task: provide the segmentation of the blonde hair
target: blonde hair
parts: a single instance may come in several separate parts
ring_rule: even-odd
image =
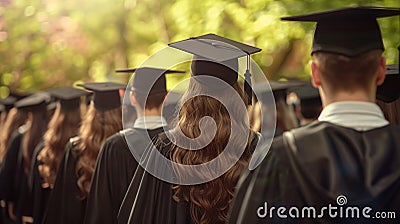
[[[80,156],[76,166],[76,172],[78,176],[77,185],[81,192],[81,199],[86,198],[89,192],[91,179],[94,171],[96,161],[100,148],[107,138],[122,129],[122,112],[121,107],[105,111],[101,111],[95,108],[94,104],[91,103],[80,128],[79,133],[81,140],[79,144],[78,149]]]
[[[262,120],[261,111],[262,113],[261,107],[261,103],[258,101],[248,108],[249,119],[252,130],[256,132],[260,132],[262,124]]]
[[[66,108],[59,104],[58,104],[55,112],[52,118],[49,123],[48,128],[44,136],[44,147],[36,159],[42,163],[38,168],[39,172],[43,179],[43,184],[52,188],[54,184],[55,178],[59,164],[65,148],[66,144],[70,138],[78,134],[79,127],[81,120],[80,107],[74,108]]]
[[[4,123],[2,127],[2,130],[0,136],[0,162],[2,162],[4,157],[7,152],[7,150],[8,142],[12,134],[17,128],[21,126],[25,123],[27,118],[27,114],[26,112],[22,110],[18,110],[17,108],[12,108],[8,113]]]

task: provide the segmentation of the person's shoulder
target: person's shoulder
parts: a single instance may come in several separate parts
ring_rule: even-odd
[[[385,127],[392,133],[397,134],[395,135],[400,135],[400,125],[393,124],[389,124],[389,125]]]
[[[118,132],[118,133],[113,136],[112,137],[113,140],[117,140],[119,141],[123,140],[126,144],[128,140],[130,142],[134,141],[137,141],[143,139],[146,135],[147,137],[147,130],[145,129],[132,128],[128,128]]]
[[[173,145],[173,144],[169,136],[167,132],[163,132],[159,133],[156,137],[157,138],[156,141],[156,145],[160,146],[161,147],[168,147]]]
[[[65,151],[65,155],[67,158],[67,159],[72,157],[73,158],[75,159],[79,157],[80,155],[80,151],[79,146],[82,140],[80,136],[77,136],[70,138],[66,146]]]
[[[69,142],[69,145],[74,147],[75,146],[79,145],[80,141],[81,143],[81,138],[80,136],[77,136],[70,138],[68,144]]]
[[[29,129],[29,125],[25,124],[21,126],[17,129],[17,132],[21,135],[25,134]]]
[[[321,131],[323,131],[336,128],[337,126],[327,122],[314,121],[304,126],[299,127],[288,131],[296,134],[296,137],[300,137],[312,135],[317,133],[321,133]]]
[[[17,129],[11,134],[10,139],[9,141],[11,142],[22,138],[22,137],[25,132],[24,129],[25,131],[25,129],[21,127]]]
[[[113,157],[122,155],[126,155],[128,152],[130,155],[130,151],[127,143],[126,140],[125,134],[133,134],[132,130],[127,129],[126,130],[122,130],[116,133],[108,138],[107,139],[103,145],[101,154],[103,155],[101,156]]]
[[[295,152],[296,147],[296,143],[300,139],[311,139],[310,137],[316,134],[320,134],[323,130],[331,128],[330,125],[322,122],[313,122],[305,126],[304,126],[284,132],[283,134],[278,136],[274,138],[271,145],[266,144],[266,145],[263,150],[268,150],[267,157],[272,157],[275,159],[283,158],[287,158]],[[270,147],[266,149],[265,147]]]
[[[389,135],[400,136],[400,126],[393,124],[389,124],[385,126],[367,130],[365,131],[359,131],[354,129],[341,126],[326,122],[315,121],[305,126],[294,129],[289,132],[295,136],[296,141],[305,140],[310,140],[313,136],[318,137],[322,137],[329,138],[329,136],[338,134],[350,136],[357,135],[375,135],[378,133],[385,133]]]
[[[106,139],[105,144],[124,144],[126,143],[124,135],[131,132],[130,129],[124,129],[126,130],[122,130],[112,135]]]

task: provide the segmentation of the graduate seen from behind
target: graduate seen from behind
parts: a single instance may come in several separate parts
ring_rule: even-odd
[[[83,223],[87,198],[89,191],[97,156],[102,145],[108,137],[122,129],[122,119],[121,102],[119,93],[119,89],[123,89],[126,85],[110,82],[104,83],[89,83],[81,85],[86,89],[94,92],[94,96],[82,121],[78,136],[70,139],[66,146],[65,152],[60,162],[53,188],[50,196],[48,200],[47,208],[43,218],[43,223],[50,224],[68,224]]]
[[[2,125],[2,130],[0,134],[0,167],[2,167],[5,155],[7,154],[7,150],[12,147],[8,147],[8,144],[11,139],[13,134],[15,136],[14,132],[20,128],[25,122],[27,117],[27,112],[23,110],[19,110],[14,107],[14,102],[15,103],[17,99],[13,97],[9,96],[4,100],[5,110],[7,111],[2,113],[2,119],[5,119]],[[3,188],[8,186],[7,182],[7,178],[8,172],[1,171],[3,169],[5,169],[5,167],[0,168],[0,201],[1,211],[0,219],[5,223],[9,223],[10,218],[8,212],[8,207],[7,203],[4,199],[7,190]],[[14,171],[9,172],[14,174]]]
[[[313,87],[311,83],[308,83],[301,87],[293,88],[292,90],[296,95],[299,102],[296,108],[296,115],[299,122],[300,126],[304,126],[317,120],[322,110],[322,104],[318,89]]]
[[[7,152],[7,146],[10,139],[15,130],[16,130],[24,124],[26,120],[27,116],[27,112],[23,110],[18,110],[17,108],[13,107],[7,112],[7,116],[5,119],[2,127],[2,131],[0,135],[0,167],[1,165],[5,155]]]
[[[167,129],[167,124],[165,120],[161,115],[163,102],[167,94],[165,74],[172,73],[183,73],[180,71],[143,67],[135,69],[127,69],[117,70],[117,72],[126,72],[135,73],[133,79],[133,83],[130,90],[126,95],[136,110],[137,118],[134,122],[132,127],[125,127],[125,129],[107,139],[100,151],[96,165],[88,198],[85,219],[84,223],[90,223],[97,224],[102,223],[107,224],[118,223],[117,218],[118,212],[126,191],[132,178],[138,164],[137,159],[141,159],[133,156],[130,150],[134,150],[141,146],[143,151],[146,147],[155,136]],[[132,114],[124,114],[124,116],[130,117]]]
[[[33,217],[34,223],[42,223],[43,215],[47,206],[48,199],[53,188],[56,175],[62,157],[64,153],[65,147],[70,138],[77,136],[79,131],[79,127],[81,122],[81,96],[87,94],[87,92],[82,90],[70,87],[64,87],[47,91],[57,100],[56,110],[49,123],[47,130],[44,135],[43,141],[38,144],[35,149],[32,160],[33,167],[31,171],[30,180],[32,188],[33,208]]]
[[[254,90],[257,94],[257,96],[261,96],[257,103],[251,108],[250,112],[256,115],[257,119],[259,123],[255,126],[257,131],[261,131],[261,127],[264,127],[263,129],[261,134],[264,136],[270,136],[273,129],[264,128],[267,127],[271,127],[273,123],[275,118],[271,113],[264,114],[260,115],[262,111],[268,111],[276,109],[276,126],[274,134],[275,137],[280,135],[284,132],[292,129],[298,127],[295,114],[291,106],[290,107],[287,103],[288,88],[292,88],[302,86],[305,84],[298,81],[269,81],[271,89],[267,89],[264,83],[256,83],[254,86]],[[268,99],[268,94],[271,94],[271,90],[274,97],[274,105],[264,99]]]
[[[375,103],[376,87],[382,84],[385,78],[386,67],[385,58],[381,56],[384,48],[379,27],[376,18],[396,15],[400,14],[400,9],[393,9],[360,7],[342,9],[294,17],[283,18],[287,20],[317,22],[313,43],[311,68],[313,85],[319,89],[324,109],[316,122],[284,133],[283,136],[275,139],[267,155],[257,168],[241,178],[229,223],[236,223],[295,222],[308,223],[312,222],[329,223],[341,223],[345,222],[364,223],[370,222],[374,218],[390,217],[379,222],[394,222],[393,212],[397,212],[400,205],[400,170],[398,166],[400,159],[400,127],[389,123],[384,117],[382,112]],[[381,215],[379,212],[392,212]]]
[[[47,115],[48,104],[50,101],[50,95],[44,92],[38,92],[15,103],[15,107],[20,111],[24,111],[26,113],[27,117],[25,124],[16,130],[10,138],[0,173],[0,180],[1,198],[6,201],[8,208],[8,212],[9,218],[17,223],[32,223],[32,199],[31,190],[28,181],[30,176],[32,156],[36,146],[41,140],[46,129],[48,120]]]
[[[226,148],[229,142],[238,150],[242,150],[237,162],[219,177],[199,184],[186,185],[172,184],[147,172],[149,166],[144,170],[142,166],[138,166],[121,207],[118,217],[119,223],[224,223],[227,219],[228,209],[234,194],[236,183],[242,171],[247,168],[247,164],[258,140],[258,135],[249,129],[246,105],[248,99],[238,81],[238,50],[230,44],[220,42],[230,41],[230,40],[210,34],[169,45],[195,54],[191,67],[191,77],[187,91],[183,95],[179,104],[179,113],[175,127],[170,130],[159,135],[156,143],[156,147],[164,157],[178,164],[191,165],[203,164],[219,156]],[[210,175],[214,170],[197,173],[186,170],[169,170],[168,166],[164,167],[160,160],[151,157],[155,154],[150,153],[146,165],[154,163],[156,169],[168,172],[177,172],[177,178],[188,180],[192,177]],[[246,49],[249,54],[259,51],[261,49],[235,42],[238,46]],[[215,58],[214,52],[219,51],[227,58]],[[174,144],[179,141],[193,143],[180,145]],[[202,144],[204,139],[210,140],[207,144],[197,147]],[[214,122],[215,126],[209,126],[210,119]],[[239,55],[244,56],[243,51],[239,51]],[[238,128],[231,132],[231,127]],[[228,112],[228,108],[234,109]],[[200,139],[197,143],[194,139]],[[228,156],[235,156],[228,153]],[[184,135],[179,135],[180,131]]]

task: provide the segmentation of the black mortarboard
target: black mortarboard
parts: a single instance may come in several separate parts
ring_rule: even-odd
[[[282,99],[286,100],[286,98],[288,90],[289,89],[296,87],[302,86],[306,83],[300,81],[294,80],[291,80],[287,81],[270,81],[270,85],[274,95],[275,99],[284,98]]]
[[[185,71],[156,68],[144,67],[128,69],[119,69],[115,72],[135,73],[133,79],[132,90],[139,93],[146,94],[148,93],[149,95],[157,93],[167,93],[166,83],[166,79],[165,74],[178,73],[185,73]]]
[[[94,83],[78,84],[78,86],[82,86],[86,89],[94,92],[93,98],[92,100],[96,109],[103,111],[110,110],[118,107],[121,106],[121,100],[119,92],[120,89],[125,89],[126,85],[124,84],[117,83],[111,82],[101,82],[97,83]]]
[[[319,91],[317,88],[313,87],[311,83],[308,83],[304,85],[299,87],[292,88],[287,91],[289,91],[295,92],[300,102],[301,113],[305,119],[314,119],[319,116],[320,113],[322,109],[322,102],[320,96]]]
[[[301,101],[305,101],[309,100],[320,99],[320,96],[319,91],[317,88],[313,87],[311,83],[308,83],[304,85],[299,87],[291,88],[288,90],[294,92],[300,100]]]
[[[238,76],[238,58],[247,56],[247,67],[245,75],[245,84],[244,88],[249,98],[248,103],[251,103],[252,94],[250,74],[250,55],[261,51],[261,49],[225,38],[214,34],[208,34],[197,37],[193,37],[189,39],[169,44],[169,46],[195,55],[192,62],[191,69],[192,76],[207,75],[221,79],[231,85],[237,82]],[[206,86],[213,89],[218,89],[223,87],[212,85],[214,83],[206,83]]]
[[[14,104],[15,107],[22,110],[31,111],[40,109],[45,108],[47,108],[47,106],[51,101],[51,97],[49,93],[45,92],[38,92],[34,94],[24,98],[18,101]]]
[[[4,110],[7,111],[12,110],[10,109],[14,107],[14,104],[17,100],[17,98],[13,96],[9,96],[3,99],[0,99],[0,104],[4,106]]]
[[[269,94],[271,89],[275,99],[275,100],[282,99],[286,100],[287,91],[288,89],[305,85],[305,83],[300,81],[292,80],[288,80],[290,81],[269,81],[269,83],[271,88],[272,89],[267,88],[267,87],[265,83],[258,83],[254,85],[254,91],[261,96],[261,99],[266,99],[268,98],[264,95],[263,97],[263,94]]]
[[[63,87],[61,88],[54,89],[46,91],[48,92],[55,98],[58,100],[62,108],[69,109],[74,109],[79,107],[81,101],[80,97],[89,93],[83,90],[71,87]]]
[[[393,64],[391,65],[387,65],[387,70],[385,79],[384,83],[377,88],[377,94],[376,98],[385,102],[388,103],[392,102],[396,100],[400,97],[400,80],[399,65],[397,64]]]
[[[390,8],[368,7],[352,7],[348,8],[345,8],[297,16],[287,17],[282,18],[282,20],[293,21],[318,22],[315,30],[311,54],[318,52],[325,52],[343,55],[349,57],[354,57],[371,50],[378,49],[384,50],[384,47],[379,26],[376,20],[377,18],[393,16],[400,14],[400,9]]]

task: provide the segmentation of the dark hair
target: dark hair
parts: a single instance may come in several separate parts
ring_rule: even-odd
[[[329,85],[335,86],[335,89],[339,89],[349,91],[354,90],[354,88],[367,88],[373,80],[374,76],[378,70],[380,63],[380,58],[382,54],[382,50],[372,50],[365,53],[359,55],[355,57],[351,58],[341,55],[329,53],[319,52],[313,54],[313,58],[316,62],[321,73],[321,79],[325,79]]]
[[[31,169],[31,165],[33,153],[35,148],[42,139],[43,135],[46,130],[48,121],[47,111],[46,107],[42,107],[35,109],[27,113],[32,116],[31,117],[30,123],[27,131],[24,135],[22,141],[22,146],[24,162],[24,169],[27,175],[29,174]]]
[[[322,110],[322,103],[320,98],[316,99],[305,99],[301,100],[301,112],[302,116],[306,119],[317,119],[320,114]]]
[[[144,94],[137,92],[134,91],[135,96],[136,100],[141,108],[144,109],[150,109],[157,108],[161,106],[167,94],[167,92],[156,93],[148,95],[146,100],[146,94]]]

